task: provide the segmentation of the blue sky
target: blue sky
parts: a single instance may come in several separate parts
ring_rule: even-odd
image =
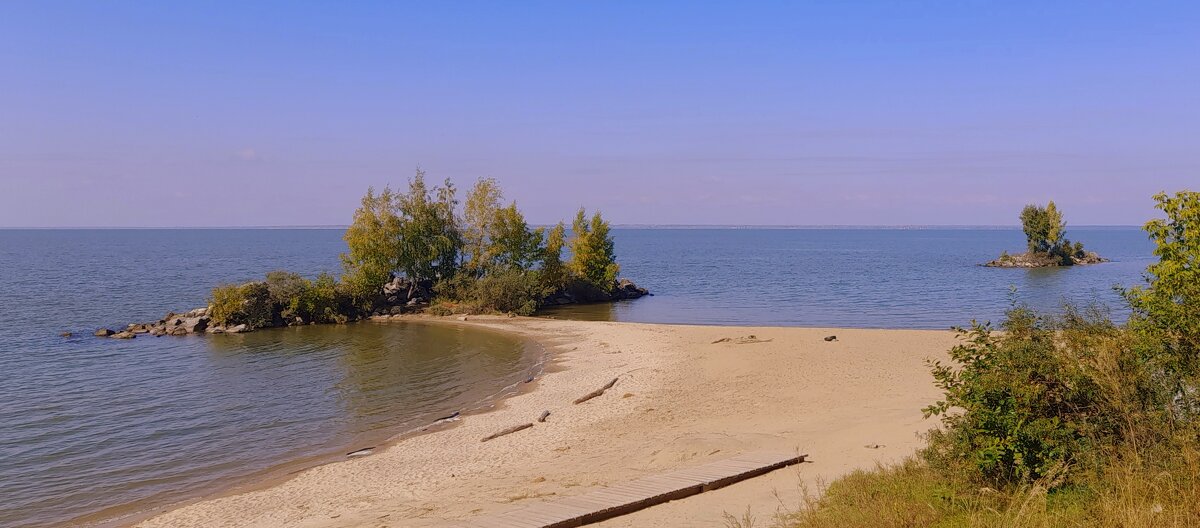
[[[1153,214],[1151,194],[1200,186],[1200,2],[917,2],[412,2],[0,2],[0,226],[201,226],[345,224],[367,186],[402,185],[418,164],[434,179],[450,178],[464,188],[480,176],[496,177],[533,223],[553,223],[585,204],[621,224],[1013,224],[1023,203],[1055,199],[1073,224],[1140,224]]]

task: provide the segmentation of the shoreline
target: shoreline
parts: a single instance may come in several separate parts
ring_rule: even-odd
[[[309,454],[275,463],[271,466],[193,493],[184,498],[167,502],[150,497],[130,503],[116,505],[68,520],[64,524],[109,528],[133,526],[159,515],[194,504],[233,495],[254,492],[284,483],[296,475],[313,468],[353,459],[348,454],[366,448],[378,453],[410,438],[452,428],[467,417],[489,412],[508,398],[533,390],[544,373],[550,353],[536,340],[489,328],[472,328],[473,331],[496,334],[519,341],[530,358],[529,365],[513,373],[515,381],[495,392],[480,399],[468,402],[450,419],[434,417],[432,421],[418,425],[400,426],[381,435],[361,435],[344,444],[323,447]],[[399,323],[439,325],[450,322],[424,317],[407,317],[395,321]],[[390,321],[361,320],[349,324],[396,324]],[[266,331],[283,330],[287,327],[262,329]],[[201,336],[206,339],[222,338],[219,336]],[[418,422],[428,417],[422,416],[412,420]],[[426,414],[438,415],[442,413],[432,412]]]
[[[542,374],[532,383],[520,383],[517,392],[448,426],[383,443],[369,456],[337,460],[289,474],[282,479],[206,497],[121,523],[145,527],[221,525],[242,526],[292,525],[317,526],[431,526],[513,508],[546,498],[580,494],[596,487],[764,448],[806,450],[815,462],[724,489],[601,523],[601,527],[646,524],[721,526],[721,512],[737,514],[751,507],[759,518],[774,513],[781,501],[799,505],[799,484],[814,486],[852,470],[899,460],[923,443],[918,434],[935,424],[922,420],[919,408],[937,396],[923,360],[943,357],[955,340],[949,331],[671,325],[474,316],[465,321],[429,316],[401,316],[398,321],[457,325],[497,331],[539,343],[544,351]],[[478,441],[485,435],[522,422],[534,422],[542,410],[552,411],[547,423],[488,442]],[[572,406],[571,401],[614,377],[620,380],[608,393],[587,403]],[[712,342],[752,334],[760,339],[746,344]],[[837,334],[840,341],[824,343],[823,336]]]

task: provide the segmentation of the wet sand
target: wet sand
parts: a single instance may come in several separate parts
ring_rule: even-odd
[[[759,450],[796,450],[809,455],[810,462],[725,488],[601,523],[595,526],[723,526],[723,512],[741,516],[748,508],[759,522],[768,521],[778,510],[798,507],[802,484],[812,489],[850,471],[899,460],[921,446],[923,433],[935,424],[922,418],[920,409],[938,397],[924,360],[944,358],[956,339],[950,331],[685,326],[498,317],[418,318],[432,323],[469,325],[509,332],[541,342],[552,355],[544,376],[488,413],[466,416],[453,427],[409,438],[365,456],[308,469],[273,485],[195,502],[142,521],[138,526],[272,526],[331,527],[354,526],[437,526],[538,501],[581,494],[601,486]],[[601,396],[575,406],[572,401],[616,377],[617,384]],[[479,440],[504,428],[530,422],[535,426],[485,443]],[[535,422],[545,409],[551,413],[545,424]],[[838,335],[838,341],[824,342],[827,335]]]

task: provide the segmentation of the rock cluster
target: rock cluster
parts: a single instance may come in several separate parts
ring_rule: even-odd
[[[238,325],[229,327],[210,325],[211,321],[207,307],[196,309],[182,313],[170,312],[163,318],[155,322],[145,323],[130,323],[125,329],[118,331],[106,328],[97,329],[94,336],[118,339],[133,339],[140,335],[162,336],[166,335],[181,336],[192,334],[213,333],[239,333],[251,331],[246,325]]]
[[[1029,252],[1013,255],[1006,254],[997,259],[984,264],[985,267],[1012,268],[1033,268],[1096,264],[1110,261],[1093,252],[1085,251],[1078,254],[1064,257],[1047,253],[1037,253]]]
[[[433,285],[432,281],[413,281],[403,277],[395,277],[383,286],[381,295],[375,302],[376,309],[370,314],[374,316],[387,315],[398,315],[403,313],[417,311],[429,305],[432,299],[432,291]]]
[[[546,306],[557,306],[573,304],[608,302],[623,300],[635,299],[652,294],[644,288],[639,287],[629,279],[622,278],[615,284],[613,288],[607,291],[584,282],[578,281],[547,297],[542,304]]]

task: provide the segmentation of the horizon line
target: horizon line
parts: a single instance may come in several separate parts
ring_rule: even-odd
[[[629,224],[612,224],[612,228],[619,229],[1018,229],[1022,227],[1018,224],[652,224],[633,223]],[[251,225],[229,226],[0,226],[0,230],[249,230],[253,229],[296,230],[331,230],[348,228],[349,224],[315,224],[313,225]],[[1142,225],[1128,224],[1078,224],[1067,228],[1142,228]],[[551,227],[555,224],[530,224],[530,227]]]

